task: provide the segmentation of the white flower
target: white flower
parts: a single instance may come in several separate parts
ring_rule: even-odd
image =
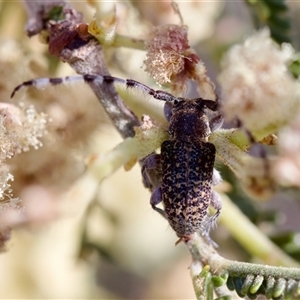
[[[219,80],[223,93],[221,104],[225,119],[229,121],[239,119],[245,127],[260,139],[277,130],[291,121],[294,117],[299,109],[300,89],[299,81],[295,80],[290,73],[288,69],[288,65],[292,60],[295,54],[292,46],[288,44],[278,45],[270,38],[269,30],[265,29],[258,32],[245,40],[244,44],[234,46],[230,49],[223,61],[223,69],[219,77]]]

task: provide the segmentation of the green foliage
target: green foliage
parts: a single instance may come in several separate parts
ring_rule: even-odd
[[[273,236],[272,235],[271,240],[282,249],[290,256],[295,259],[295,260],[300,261],[300,247],[297,241],[298,236],[300,232],[284,232],[286,233],[281,233]]]
[[[237,277],[229,277],[227,283],[227,287],[231,290],[235,290],[240,297],[242,298],[246,296],[250,299],[256,299],[260,295],[265,295],[269,299],[299,299],[299,282],[293,279],[275,278],[270,276],[266,276],[249,274],[245,278]]]
[[[291,26],[289,17],[287,15],[288,8],[286,5],[284,0],[246,0],[247,3],[252,10],[252,14],[256,28],[259,29],[267,26],[270,28],[271,36],[274,40],[280,44],[286,42],[290,42],[289,31]]]
[[[298,78],[300,75],[300,58],[299,58],[295,60],[289,65],[289,69],[292,74],[295,77],[293,78]]]
[[[63,6],[59,5],[61,6],[54,6],[50,11],[48,14],[48,20],[52,20],[56,21],[63,20],[64,16],[63,11]]]

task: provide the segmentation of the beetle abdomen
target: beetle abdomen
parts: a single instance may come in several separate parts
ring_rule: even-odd
[[[210,203],[212,190],[212,177],[216,150],[213,144],[206,142],[191,143],[175,140],[163,142],[161,149],[162,163],[162,199],[166,215],[171,226],[176,232],[178,236],[187,236],[201,229],[201,225],[207,214],[208,207]]]

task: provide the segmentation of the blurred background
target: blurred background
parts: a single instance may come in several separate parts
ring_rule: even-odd
[[[20,197],[22,207],[17,214],[3,212],[0,216],[1,224],[8,219],[13,229],[10,240],[6,245],[6,252],[0,255],[0,297],[4,299],[18,298],[143,299],[195,299],[189,272],[191,257],[184,244],[175,245],[177,238],[164,219],[151,209],[149,204],[150,192],[143,187],[139,165],[127,172],[121,169],[102,182],[95,197],[91,200],[89,178],[85,177],[85,159],[94,153],[105,154],[123,141],[112,125],[93,93],[82,84],[68,86],[48,87],[44,91],[22,90],[11,100],[10,95],[14,87],[26,80],[41,77],[65,76],[75,74],[68,65],[49,55],[47,46],[39,36],[28,38],[25,32],[27,16],[22,2],[0,1],[0,93],[1,101],[24,107],[33,104],[37,111],[45,113],[49,118],[47,133],[42,137],[43,146],[36,150],[32,148],[6,160],[15,179],[12,185],[14,197]],[[244,1],[187,1],[178,3],[184,22],[189,28],[189,41],[205,64],[211,79],[215,84],[222,56],[231,45],[241,41],[255,30],[251,10]],[[243,194],[236,184],[236,180],[227,168],[218,165],[224,178],[232,184],[231,196],[251,220],[273,235],[277,243],[288,244],[290,235],[299,230],[299,197],[297,192],[291,189],[267,203],[256,203]],[[103,13],[116,7],[118,22],[117,32],[137,38],[144,38],[151,31],[152,27],[170,23],[179,24],[180,20],[174,13],[169,1],[157,2],[131,1],[100,1],[95,4]],[[123,78],[131,78],[153,86],[155,82],[143,71],[144,51],[113,47],[104,49],[110,74]],[[213,239],[220,245],[219,252],[226,257],[246,261],[252,261],[251,256],[233,240],[224,226],[220,225],[213,233]],[[88,2],[70,2],[83,15],[86,22],[91,22],[96,9]],[[294,30],[298,33],[300,4],[288,3]],[[125,98],[133,111],[140,117],[145,111],[126,93]],[[292,32],[294,48],[299,49],[299,36]],[[154,102],[153,109],[162,110],[161,104]],[[298,249],[293,246],[294,257],[299,259]],[[274,236],[280,230],[280,235]]]

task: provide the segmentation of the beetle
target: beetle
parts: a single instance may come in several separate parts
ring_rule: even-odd
[[[166,105],[165,114],[169,122],[169,128],[170,140],[164,141],[161,146],[161,154],[152,154],[144,159],[142,171],[145,185],[153,190],[150,201],[152,208],[158,212],[167,219],[169,223],[180,239],[185,238],[196,232],[201,232],[204,237],[211,243],[215,245],[209,237],[210,228],[214,225],[220,213],[222,206],[220,196],[211,188],[222,180],[219,174],[214,168],[216,151],[215,147],[212,143],[208,142],[208,138],[211,133],[221,127],[223,119],[220,114],[209,120],[207,110],[218,111],[218,102],[199,98],[194,99],[174,98],[172,105]],[[153,183],[153,178],[151,178],[151,170],[153,175],[153,169],[161,178],[161,183]],[[209,214],[209,205],[212,205],[216,211],[214,215]],[[157,207],[160,202],[162,202],[164,209]]]
[[[142,172],[144,185],[153,191],[150,200],[152,208],[166,218],[173,229],[180,238],[185,238],[196,232],[201,232],[203,236],[213,243],[209,237],[209,231],[219,216],[222,206],[220,196],[211,188],[222,180],[219,174],[214,168],[216,150],[214,145],[208,141],[209,134],[221,127],[223,119],[220,114],[210,119],[207,111],[218,112],[218,101],[208,100],[200,98],[188,99],[177,97],[165,91],[153,89],[137,81],[130,79],[123,79],[111,76],[91,75],[85,75],[71,76],[60,78],[40,78],[26,81],[16,87],[12,93],[12,97],[21,88],[27,86],[34,86],[38,88],[43,88],[48,85],[55,85],[80,81],[88,83],[113,84],[121,84],[127,88],[141,90],[158,100],[165,101],[165,115],[169,123],[168,131],[170,136],[169,140],[163,142],[161,146],[161,153],[148,155],[142,162]],[[213,206],[216,211],[212,216],[209,212],[209,205]],[[164,209],[156,207],[161,201]]]

